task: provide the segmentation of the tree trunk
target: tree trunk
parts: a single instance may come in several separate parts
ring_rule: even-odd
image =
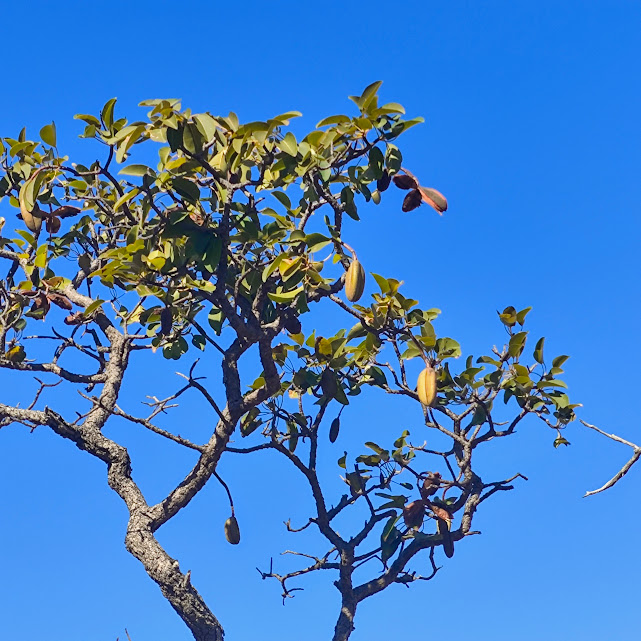
[[[197,641],[224,641],[224,631],[219,621],[210,610],[199,593],[191,584],[189,574],[184,574],[180,571],[178,562],[167,554],[144,521],[136,523],[136,519],[130,519],[125,541],[126,549],[141,562],[148,574],[158,585],[163,595],[188,627]]]
[[[355,599],[352,597],[347,599],[343,598],[341,610],[334,632],[333,641],[347,641],[354,629],[354,625],[353,623],[357,604]]]

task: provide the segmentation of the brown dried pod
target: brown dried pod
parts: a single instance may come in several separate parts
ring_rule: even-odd
[[[239,544],[240,540],[240,532],[238,522],[235,516],[233,515],[225,521],[224,528],[225,535],[226,539],[230,544],[235,545]]]
[[[33,299],[33,302],[28,315],[40,319],[44,320],[44,319],[50,308],[49,300],[43,292],[39,292]]]
[[[416,500],[404,506],[403,511],[403,517],[405,524],[408,528],[417,528],[422,524],[425,512],[425,503],[421,500]]]
[[[437,505],[430,504],[430,508],[437,518],[441,519],[445,521],[449,524],[452,520],[452,515],[445,509]]]
[[[329,434],[329,439],[332,444],[337,440],[339,434],[340,426],[340,418],[336,417],[332,422],[330,427]]]
[[[404,199],[402,206],[402,211],[407,212],[411,211],[419,207],[422,202],[422,198],[421,193],[418,189],[414,189],[408,193]]]
[[[391,177],[388,171],[384,170],[382,177],[377,180],[377,190],[381,193],[388,189],[391,181]]]
[[[46,230],[50,233],[54,234],[58,232],[61,226],[61,222],[59,218],[55,216],[51,216],[46,219]]]
[[[60,218],[64,218],[74,216],[78,214],[82,211],[81,209],[70,205],[66,205],[58,208],[52,212],[51,216],[56,216]]]
[[[421,495],[423,499],[425,499],[430,496],[431,496],[437,492],[440,486],[441,474],[437,472],[433,473],[432,472],[428,472],[427,476],[424,480],[423,484],[420,490]]]
[[[283,325],[287,332],[291,334],[299,334],[302,330],[302,326],[299,319],[296,316],[286,319]]]
[[[79,325],[83,323],[84,319],[83,313],[80,310],[69,315],[64,319],[64,323],[68,325]]]
[[[392,179],[395,185],[399,188],[403,190],[416,189],[418,188],[418,183],[414,177],[404,174],[396,174]]]
[[[165,336],[170,334],[172,330],[173,316],[171,308],[166,307],[161,310],[160,316],[160,323],[161,327],[160,329],[160,333]]]
[[[72,309],[72,304],[70,300],[65,296],[61,294],[54,292],[48,292],[46,295],[49,301],[59,307],[68,311]]]
[[[446,198],[437,190],[430,188],[420,187],[419,189],[421,193],[422,200],[434,208],[438,213],[442,213],[447,210],[448,204]]]

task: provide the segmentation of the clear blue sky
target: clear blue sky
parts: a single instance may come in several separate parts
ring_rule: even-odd
[[[442,219],[425,209],[402,216],[397,205],[370,209],[354,238],[367,269],[401,278],[423,306],[443,309],[439,330],[460,340],[466,352],[478,353],[503,339],[494,310],[532,305],[530,330],[546,336],[551,352],[572,354],[565,371],[572,398],[584,404],[580,417],[641,443],[638,406],[640,233],[641,107],[641,3],[629,1],[435,2],[307,2],[286,5],[252,0],[239,4],[189,1],[169,3],[8,2],[3,8],[4,42],[0,136],[13,136],[26,124],[32,132],[54,119],[62,147],[85,154],[74,113],[96,113],[108,98],[118,96],[120,113],[134,119],[138,101],[153,97],[179,97],[195,110],[236,111],[246,122],[297,108],[305,114],[296,131],[312,129],[319,118],[351,108],[347,98],[374,80],[383,79],[382,98],[403,103],[410,115],[424,115],[427,124],[412,129],[401,143],[407,164],[422,180],[446,193],[451,207]],[[581,494],[603,483],[630,454],[575,424],[568,435],[573,446],[554,451],[550,432],[531,422],[510,443],[487,449],[483,469],[525,474],[530,480],[484,504],[475,522],[484,535],[464,541],[434,581],[408,589],[398,586],[360,606],[354,640],[397,637],[401,624],[407,636],[429,638],[437,625],[450,640],[508,641],[625,641],[639,638],[638,603],[641,595],[640,512],[638,505],[641,465],[608,493],[584,500]],[[0,431],[1,514],[0,639],[64,641],[114,641],[128,629],[134,641],[187,641],[191,636],[135,560],[123,548],[125,513],[119,499],[107,488],[104,466],[42,429],[31,435],[16,426]],[[225,496],[213,485],[159,535],[171,554],[179,559],[226,628],[229,641],[329,640],[337,612],[337,590],[322,576],[282,607],[277,583],[263,582],[254,568],[305,540],[283,535],[282,520],[305,512],[287,510],[279,495],[304,506],[304,488],[292,473],[275,474],[273,461],[255,459],[248,470],[226,463],[223,472],[236,489],[244,543],[233,549],[224,542]],[[126,435],[143,488],[157,499],[191,462],[148,435]],[[355,431],[397,429],[400,417],[382,403],[351,417]],[[3,378],[0,401],[10,403],[13,387]],[[417,416],[402,416],[404,424],[417,423]]]

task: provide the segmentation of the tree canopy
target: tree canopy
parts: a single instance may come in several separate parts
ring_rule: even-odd
[[[307,135],[297,138],[289,126],[297,111],[243,124],[235,114],[192,113],[176,100],[146,100],[147,118],[130,122],[116,113],[116,99],[106,102],[99,115],[77,114],[85,126],[81,137],[101,144],[104,157],[87,165],[70,161],[59,148],[54,123],[41,129],[39,141],[29,140],[25,131],[0,139],[0,194],[21,213],[17,229],[3,220],[0,256],[8,269],[0,282],[0,367],[22,377],[31,395],[28,405],[0,404],[0,426],[22,424],[33,430],[47,428],[106,464],[108,483],[129,509],[125,547],[138,559],[198,641],[223,639],[224,614],[207,604],[178,563],[161,545],[154,533],[189,504],[212,478],[226,489],[230,513],[223,530],[230,544],[242,543],[242,530],[254,526],[236,519],[233,491],[217,471],[221,457],[252,457],[271,449],[297,470],[313,498],[314,510],[305,524],[286,524],[290,532],[316,528],[325,547],[297,552],[303,562],[293,573],[266,567],[261,577],[277,580],[285,599],[309,573],[328,569],[342,598],[333,640],[349,639],[359,603],[396,583],[408,585],[435,577],[440,563],[472,534],[475,512],[495,493],[511,489],[521,473],[508,478],[484,478],[476,465],[476,451],[512,434],[531,415],[550,431],[554,447],[568,444],[563,431],[576,416],[561,376],[567,355],[547,356],[543,338],[529,336],[525,321],[530,309],[505,308],[497,315],[497,332],[482,355],[465,355],[457,339],[438,334],[439,308],[423,309],[398,280],[369,272],[358,259],[357,222],[393,188],[406,191],[399,215],[442,214],[448,209],[445,197],[405,168],[397,139],[421,119],[407,119],[400,103],[379,104],[379,81],[352,98],[357,113],[326,117]],[[106,432],[113,419],[123,420],[194,452],[195,464],[163,499],[152,504],[134,478],[129,451]],[[344,492],[336,494],[319,472],[320,462],[333,458],[346,423],[359,420],[351,408],[362,393],[395,396],[423,417],[412,431],[391,426],[384,442],[374,442],[363,429],[362,450],[341,455],[334,468],[344,481]],[[118,404],[131,362],[149,352],[158,357],[188,363],[183,385],[167,398],[152,398],[145,414],[133,413]],[[190,394],[198,394],[211,410],[211,429],[207,440],[198,441],[157,420]],[[323,336],[314,321],[317,306],[330,305],[342,329]],[[60,385],[78,390],[77,407],[59,406],[51,388]]]

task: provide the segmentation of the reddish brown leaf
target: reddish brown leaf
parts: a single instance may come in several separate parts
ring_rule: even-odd
[[[422,524],[425,512],[425,503],[421,500],[416,500],[403,507],[403,518],[405,523],[408,528],[413,528],[418,527]]]
[[[50,302],[63,309],[68,310],[72,310],[72,304],[70,300],[65,296],[61,294],[54,292],[50,292],[46,294]]]
[[[67,205],[60,207],[53,211],[51,215],[56,216],[62,218],[70,217],[78,214],[82,211],[79,208]]]
[[[422,498],[425,499],[430,496],[431,496],[437,492],[440,486],[441,474],[437,472],[433,473],[429,471],[424,481],[420,491]]]

